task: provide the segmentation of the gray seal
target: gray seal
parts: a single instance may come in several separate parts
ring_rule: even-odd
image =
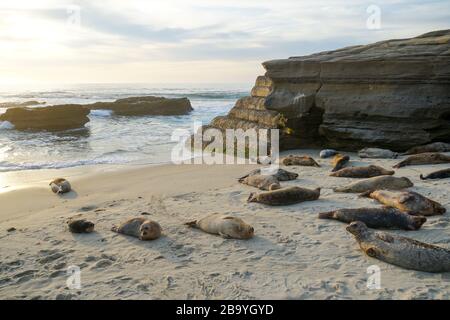
[[[306,201],[310,201],[317,200],[320,196],[320,188],[313,190],[294,186],[280,189],[273,191],[265,192],[257,194],[255,193],[251,193],[247,201],[252,202],[260,203],[268,205],[275,206],[289,205],[299,203]]]
[[[355,178],[370,178],[378,176],[387,175],[392,175],[396,172],[392,170],[387,170],[381,167],[373,165],[361,167],[352,167],[344,168],[330,174],[330,176],[336,177]]]
[[[298,175],[297,173],[292,172],[279,168],[281,169],[274,169],[269,167],[267,168],[255,169],[248,174],[240,178],[239,177],[239,182],[241,182],[246,178],[250,176],[259,175],[268,175],[273,176],[279,181],[288,181],[297,179]]]
[[[153,240],[159,238],[161,235],[161,229],[160,225],[156,222],[142,217],[138,217],[136,218],[132,218],[122,223],[118,226],[112,226],[111,231],[122,234],[135,237],[141,240]]]
[[[450,168],[446,169],[436,171],[424,176],[421,174],[420,173],[420,178],[421,180],[434,179],[443,179],[450,178]]]

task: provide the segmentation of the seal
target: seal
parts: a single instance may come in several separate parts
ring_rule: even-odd
[[[358,153],[359,157],[362,158],[368,158],[389,159],[395,159],[398,157],[398,153],[394,152],[390,150],[377,148],[362,148]]]
[[[360,195],[376,200],[387,206],[395,208],[412,215],[430,216],[435,215],[443,215],[447,210],[439,203],[412,191],[399,191],[379,190],[371,192],[371,190]]]
[[[250,176],[259,175],[269,175],[274,177],[279,181],[288,181],[297,179],[298,175],[298,174],[293,172],[287,171],[283,169],[278,169],[269,167],[267,168],[255,169],[248,174],[240,178],[239,177],[239,182],[243,181],[246,178]]]
[[[95,224],[87,220],[83,219],[72,219],[67,222],[70,232],[75,233],[90,233],[94,231]]]
[[[273,191],[265,192],[257,194],[255,193],[251,193],[247,201],[248,202],[254,202],[274,206],[289,205],[299,203],[306,201],[310,201],[317,200],[320,196],[320,188],[313,190],[295,186],[293,187],[288,187]]]
[[[408,157],[404,160],[393,166],[393,168],[399,168],[411,165],[422,165],[433,164],[450,163],[450,156],[440,153],[419,153],[421,154],[412,155]]]
[[[369,256],[393,265],[408,269],[433,273],[450,271],[450,250],[430,244],[425,243],[409,238],[386,232],[371,230],[362,222],[358,221],[352,223],[346,227],[347,231],[353,234],[361,249]]]
[[[153,240],[159,238],[161,235],[161,229],[160,225],[156,222],[142,217],[138,217],[136,218],[132,218],[122,223],[118,226],[112,226],[111,231],[122,234],[139,238],[141,240]]]
[[[333,165],[332,173],[341,169],[346,165],[347,165],[350,159],[350,157],[346,155],[338,154],[334,156],[332,160],[332,167]]]
[[[273,190],[280,189],[281,187],[279,182],[274,176],[268,175],[253,175],[240,180],[239,181],[239,182],[250,186],[256,187],[262,190]]]
[[[336,155],[337,154],[339,153],[335,150],[331,149],[325,149],[319,152],[321,153],[319,154],[320,158],[329,158]]]
[[[336,177],[357,178],[368,178],[385,175],[394,175],[395,171],[385,169],[381,167],[373,165],[362,167],[352,167],[344,168],[330,174],[330,176]]]
[[[190,222],[185,223],[186,226],[197,228],[207,233],[220,235],[224,238],[228,239],[232,238],[237,239],[249,239],[253,237],[254,233],[254,228],[250,225],[244,222],[242,219],[224,214],[216,213],[207,216],[199,220],[195,220]]]
[[[417,146],[410,149],[405,152],[404,155],[410,155],[423,153],[438,152],[449,152],[450,150],[450,143],[439,142],[435,142],[433,143],[421,146]]]
[[[368,191],[373,191],[379,189],[383,189],[398,190],[408,188],[413,186],[413,183],[408,178],[404,177],[382,176],[377,177],[369,178],[352,183],[346,186],[334,188],[333,190],[336,192],[355,193],[362,193]]]
[[[290,155],[282,159],[281,164],[287,166],[311,166],[320,167],[320,166],[312,157],[308,156],[300,156]]]
[[[52,191],[57,194],[61,194],[70,192],[71,190],[71,186],[69,182],[66,179],[62,178],[57,178],[49,183],[50,186]]]
[[[425,176],[424,177],[421,173],[420,175],[420,179],[422,180],[433,179],[441,179],[450,178],[450,168],[447,169],[439,170],[431,173]]]
[[[428,220],[422,216],[412,216],[394,208],[384,207],[382,208],[367,208],[343,209],[327,212],[319,213],[319,219],[334,219],[342,222],[349,223],[356,221],[364,222],[368,227],[373,228],[399,229],[404,230],[417,230]]]

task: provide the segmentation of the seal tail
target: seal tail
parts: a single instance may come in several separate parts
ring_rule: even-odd
[[[241,183],[250,175],[245,175],[245,176],[238,178],[238,182]]]
[[[248,203],[253,202],[257,201],[256,200],[256,193],[252,192],[252,194],[251,192],[247,200]]]
[[[413,221],[411,230],[416,230],[420,229],[423,224],[427,221],[427,218],[423,216],[412,216],[412,221]]]
[[[194,221],[190,221],[183,224],[187,226],[189,227],[196,228],[197,226],[197,220],[192,220]]]
[[[318,218],[321,219],[333,219],[334,217],[334,211],[331,211],[327,212],[319,213]]]
[[[426,180],[426,179],[421,173],[420,176],[419,176],[421,180]]]
[[[368,190],[370,191],[366,191],[360,194],[359,193],[359,197],[364,198],[370,198],[370,196],[373,191],[374,190]]]
[[[119,228],[115,225],[114,224],[111,228],[111,231],[118,233],[119,233]]]

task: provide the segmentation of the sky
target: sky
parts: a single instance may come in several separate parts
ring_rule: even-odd
[[[353,45],[364,44],[386,39],[411,37],[439,29],[450,29],[450,1],[408,1],[404,0],[376,1],[349,0],[345,1],[325,0],[308,1],[296,0],[106,0],[99,1],[87,0],[0,0],[0,85],[43,83],[246,83],[253,82],[257,75],[265,73],[260,63],[267,60],[285,58]]]

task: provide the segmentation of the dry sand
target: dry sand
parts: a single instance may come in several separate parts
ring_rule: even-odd
[[[334,193],[331,188],[348,183],[354,179],[328,177],[331,167],[328,159],[319,159],[322,168],[308,167],[288,167],[300,175],[297,180],[281,183],[311,188],[323,187],[320,200],[283,207],[272,207],[246,202],[248,195],[257,189],[237,183],[237,178],[258,166],[244,165],[171,165],[116,168],[98,167],[13,173],[0,175],[0,204],[0,298],[41,299],[268,299],[450,299],[450,274],[434,274],[405,270],[365,256],[351,235],[345,231],[345,224],[331,220],[318,220],[318,212],[347,207],[378,206],[373,200],[361,198],[356,194]],[[182,223],[215,212],[226,213],[240,217],[255,227],[255,237],[250,240],[229,240],[185,227]],[[440,202],[450,211],[450,179],[421,181],[418,174],[445,168],[447,164],[400,168],[395,175],[409,177],[416,185],[411,189]],[[111,225],[145,212],[163,227],[163,238],[147,242],[110,232]],[[393,231],[416,239],[450,248],[450,219],[447,213],[442,216],[430,217],[420,231]],[[76,216],[84,217],[96,223],[96,233],[81,235],[70,234],[66,226],[67,219]],[[69,177],[75,192],[62,196],[53,195],[48,186],[49,180],[58,176]],[[70,264],[81,267],[81,289],[67,289],[67,268]],[[381,268],[381,289],[367,289],[367,268],[375,264]],[[388,169],[399,160],[362,160],[353,155],[353,165],[379,164]],[[311,154],[318,160],[318,151],[300,151],[296,154]],[[12,226],[18,230],[8,232]]]

